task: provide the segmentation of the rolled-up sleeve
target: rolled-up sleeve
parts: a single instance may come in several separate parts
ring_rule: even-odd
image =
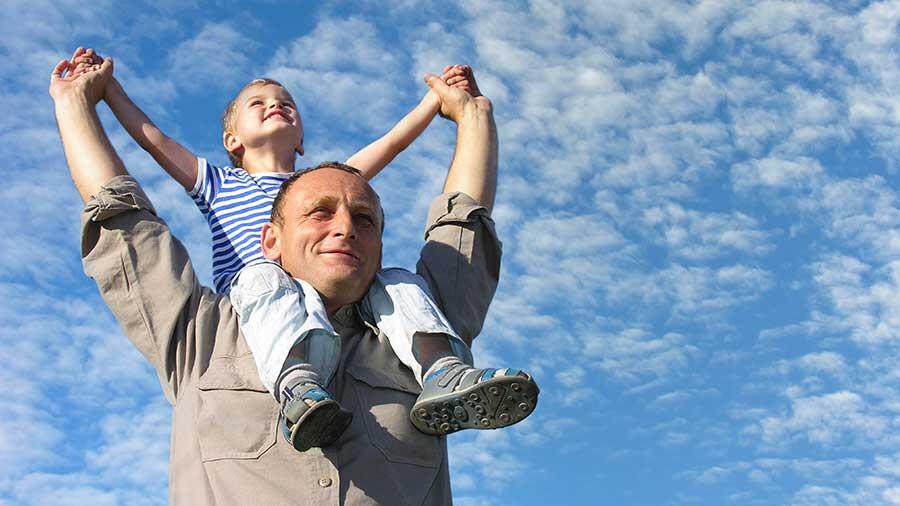
[[[157,216],[152,204],[136,181],[129,176],[120,176],[113,179],[89,200],[82,214],[82,259],[85,273],[95,280],[102,297],[117,319],[126,335],[157,371],[164,393],[171,403],[175,403],[185,378],[198,376],[209,362],[217,326],[232,326],[231,332],[237,333],[236,320],[226,300],[200,285],[185,248],[171,233],[165,222]]]
[[[502,250],[493,222],[487,210],[465,194],[458,192],[440,195],[432,201],[425,232],[425,242],[417,267],[417,273],[427,280],[433,296],[455,330],[465,341],[470,342],[480,331],[498,284]]]

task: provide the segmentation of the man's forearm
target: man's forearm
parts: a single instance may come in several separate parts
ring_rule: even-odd
[[[463,192],[485,207],[490,212],[494,203],[497,181],[498,149],[496,127],[491,109],[477,106],[472,102],[467,105],[457,123],[457,141],[453,158],[444,187],[444,193]]]
[[[73,180],[83,201],[87,202],[88,198],[115,176],[126,174],[124,165],[112,146],[102,126],[94,106],[85,97],[69,96],[59,100],[55,104],[56,117],[65,154]]]

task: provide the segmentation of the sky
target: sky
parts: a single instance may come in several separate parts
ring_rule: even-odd
[[[448,438],[456,505],[900,505],[900,100],[892,90],[900,90],[900,2],[610,0],[584,1],[347,2],[7,0],[4,4],[0,53],[8,67],[0,76],[0,207],[0,431],[0,505],[165,505],[170,413],[154,373],[125,338],[80,266],[78,221],[81,203],[66,170],[47,87],[52,66],[82,44],[115,59],[115,74],[128,93],[164,131],[213,163],[227,164],[218,121],[225,104],[245,82],[262,75],[279,79],[292,91],[305,121],[305,153],[297,167],[346,158],[385,132],[423,97],[422,73],[467,62],[494,105],[500,144],[499,190],[494,215],[504,250],[501,283],[473,354],[482,366],[518,366],[533,373],[542,388],[538,408],[529,419],[506,430],[456,433]],[[414,267],[429,200],[438,193],[453,151],[453,126],[439,118],[373,182],[386,208],[385,265]],[[103,103],[97,108],[115,147],[189,251],[203,282],[211,284],[210,236],[192,200],[129,138]]]

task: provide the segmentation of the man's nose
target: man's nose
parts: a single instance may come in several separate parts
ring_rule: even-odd
[[[354,239],[357,237],[357,233],[353,217],[350,212],[343,210],[339,210],[335,215],[333,222],[334,225],[333,232],[336,236],[345,237],[350,239]]]

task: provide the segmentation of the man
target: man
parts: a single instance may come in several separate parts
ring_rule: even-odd
[[[333,301],[328,316],[342,340],[337,370],[329,387],[341,404],[356,414],[342,438],[331,446],[299,454],[277,435],[279,408],[263,386],[229,300],[199,285],[184,248],[157,216],[145,193],[128,174],[101,127],[95,109],[113,69],[109,58],[97,70],[74,78],[64,74],[72,65],[63,59],[53,71],[50,88],[64,149],[75,185],[86,205],[82,218],[82,254],[86,272],[96,280],[101,294],[131,340],[157,371],[163,390],[174,409],[170,459],[170,502],[174,504],[450,504],[446,439],[424,435],[413,427],[407,415],[420,388],[411,372],[400,364],[382,333],[362,316],[358,304],[374,273],[370,254],[380,254],[380,234],[345,259],[338,250],[321,259],[309,259],[313,272],[320,261],[331,265],[310,283]],[[428,83],[441,97],[443,114],[457,124],[457,145],[443,193],[431,204],[425,242],[417,268],[453,326],[467,341],[478,334],[496,286],[501,251],[489,214],[495,193],[497,158],[496,133],[489,100],[450,88],[437,77],[427,76]],[[286,268],[300,261],[321,234],[349,234],[361,209],[380,209],[376,195],[360,177],[338,169],[324,168],[303,175],[303,188],[314,188],[339,209],[329,228],[312,230],[299,222],[296,235],[284,237],[281,259]],[[315,196],[306,191],[290,190],[285,209],[302,208]]]

